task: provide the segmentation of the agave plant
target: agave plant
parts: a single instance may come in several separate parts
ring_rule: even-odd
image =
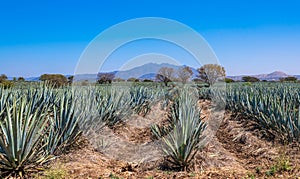
[[[107,87],[109,88],[103,88],[101,92],[97,94],[96,95],[96,104],[98,108],[98,115],[99,115],[98,119],[102,122],[103,122],[109,126],[112,126],[117,123],[130,114],[131,114],[130,105],[130,101],[125,91],[121,89],[114,89]]]
[[[152,89],[141,86],[138,87],[136,86],[130,89],[130,105],[133,110],[138,114],[145,116],[150,112],[152,104],[157,96],[157,92]]]
[[[197,98],[193,97],[191,89],[186,88],[179,92],[179,96],[174,101],[174,105],[173,105],[169,119],[171,125],[171,129],[164,129],[157,126],[153,126],[152,129],[155,135],[163,140],[164,144],[163,149],[164,153],[169,157],[168,160],[170,162],[181,170],[186,170],[190,164],[194,157],[197,151],[201,146],[199,146],[200,141],[200,137],[206,126],[204,122],[200,118],[200,111],[197,106]]]
[[[11,103],[12,92],[7,90],[8,89],[0,88],[0,113],[4,113],[3,112],[5,109],[7,105]]]
[[[0,167],[2,171],[10,173],[10,172],[15,173],[21,175],[26,171],[33,168],[42,163],[47,161],[49,158],[43,149],[41,145],[43,138],[43,133],[46,129],[47,118],[46,115],[46,108],[38,108],[32,109],[33,99],[29,102],[24,98],[20,99],[14,99],[12,106],[6,106],[5,112],[4,119],[0,121],[0,134],[1,132],[0,141]]]
[[[79,136],[81,132],[79,129],[79,124],[82,119],[81,111],[78,110],[80,104],[77,103],[77,99],[74,93],[68,90],[67,89],[64,93],[60,94],[57,103],[57,107],[55,104],[53,107],[52,115],[49,122],[50,128],[48,135],[46,137],[47,145],[45,146],[46,150],[49,154],[53,154],[59,149],[63,150],[65,146],[71,145],[72,143],[76,142],[77,137]]]

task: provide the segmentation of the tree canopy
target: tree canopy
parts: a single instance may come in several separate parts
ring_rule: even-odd
[[[140,80],[136,78],[133,77],[126,80],[129,82],[139,82]]]
[[[261,81],[257,78],[252,76],[244,76],[243,78],[242,76],[242,81],[247,82],[257,82]]]
[[[172,81],[175,77],[175,70],[172,68],[166,67],[162,67],[162,69],[161,67],[156,75],[156,80],[160,82],[162,82],[166,85],[165,86],[169,85],[167,84]]]
[[[179,70],[177,72],[178,80],[183,83],[184,83],[188,82],[191,77],[193,74],[193,72],[191,68],[187,66],[179,68]]]
[[[205,82],[209,84],[209,86],[210,86],[219,81],[224,81],[225,77],[226,76],[224,67],[221,66],[217,64],[207,64],[197,69],[197,70],[199,74],[198,75],[199,78]]]
[[[288,76],[290,77],[281,78],[280,81],[283,82],[295,82],[299,80],[297,78],[293,76]]]
[[[7,80],[7,76],[5,74],[1,74],[0,77],[0,83],[1,83]]]
[[[48,82],[55,87],[60,87],[66,85],[68,82],[68,80],[64,75],[60,74],[44,74],[40,76],[40,80],[42,81],[46,81]]]
[[[23,77],[19,77],[17,80],[17,81],[22,82],[26,81],[25,80],[25,78]]]
[[[99,84],[103,84],[110,83],[108,84],[112,83],[112,82],[115,77],[116,76],[112,73],[98,73],[97,77],[97,81]]]

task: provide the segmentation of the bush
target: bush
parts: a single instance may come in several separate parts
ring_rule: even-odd
[[[20,82],[24,82],[25,80],[25,78],[23,77],[19,77],[17,80]]]
[[[153,80],[148,79],[144,79],[143,82],[153,82]]]
[[[225,78],[225,82],[227,83],[231,83],[236,82],[234,80],[229,78]]]
[[[126,81],[131,82],[139,82],[139,79],[135,78],[130,78]]]
[[[121,78],[117,78],[112,81],[116,82],[125,82],[125,80]]]

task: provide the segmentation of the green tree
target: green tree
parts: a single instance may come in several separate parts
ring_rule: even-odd
[[[219,81],[224,81],[225,77],[226,76],[224,67],[221,66],[217,64],[207,64],[197,69],[198,73],[198,77],[204,81],[204,82],[208,83],[209,86],[211,86],[215,83]]]
[[[6,80],[8,79],[6,75],[5,74],[1,74],[3,75],[0,75],[0,88],[4,88],[5,89],[13,87],[14,83],[10,81]]]
[[[227,83],[231,83],[236,82],[234,80],[229,78],[225,78],[225,82]]]
[[[23,77],[19,77],[17,80],[17,81],[22,82],[26,81],[25,80],[25,78]]]
[[[7,80],[7,76],[5,74],[1,74],[3,75],[0,75],[0,83],[1,83]]]
[[[63,75],[59,74],[43,74],[42,76],[41,74],[40,80],[43,81],[49,82],[49,83],[55,87],[60,87],[66,85],[68,83],[68,79]]]
[[[252,76],[244,76],[243,78],[242,76],[242,81],[245,82],[257,82],[261,81],[257,78]]]
[[[283,82],[297,82],[298,80],[296,77],[290,76],[289,77],[281,78],[280,81]]]

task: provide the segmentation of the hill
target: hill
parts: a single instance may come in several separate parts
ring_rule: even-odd
[[[293,76],[294,75],[289,75],[283,72],[279,71],[276,71],[269,74],[265,74],[253,75],[248,75],[232,76],[231,76],[226,77],[232,79],[236,81],[241,81],[244,76],[250,76],[255,77],[261,80],[274,81],[278,81],[281,79],[279,78],[284,78],[289,76]],[[300,75],[298,76],[294,76],[297,77],[299,79],[300,79]]]
[[[178,70],[179,68],[183,66],[166,63],[156,64],[158,63],[149,63],[127,70],[119,71],[115,71],[109,72],[115,74],[116,78],[121,78],[126,80],[133,77],[133,78],[137,78],[141,80],[148,79],[154,80],[157,73],[160,68],[165,67],[173,68],[174,70]],[[275,71],[269,74],[249,75],[228,76],[226,77],[237,81],[241,81],[243,76],[252,76],[257,78],[261,80],[273,81],[277,81],[281,78],[287,77],[289,76],[293,76],[299,79],[300,81],[300,75],[290,75],[285,73],[281,71]],[[81,81],[85,80],[92,81],[96,81],[97,75],[98,74],[80,74],[75,76],[75,81]],[[25,78],[26,81],[39,81],[39,77],[28,77],[30,78]],[[196,78],[197,73],[198,73],[196,69],[191,67],[193,74],[192,78]],[[14,78],[10,77],[7,79],[11,80]],[[67,77],[71,75],[66,75]]]

